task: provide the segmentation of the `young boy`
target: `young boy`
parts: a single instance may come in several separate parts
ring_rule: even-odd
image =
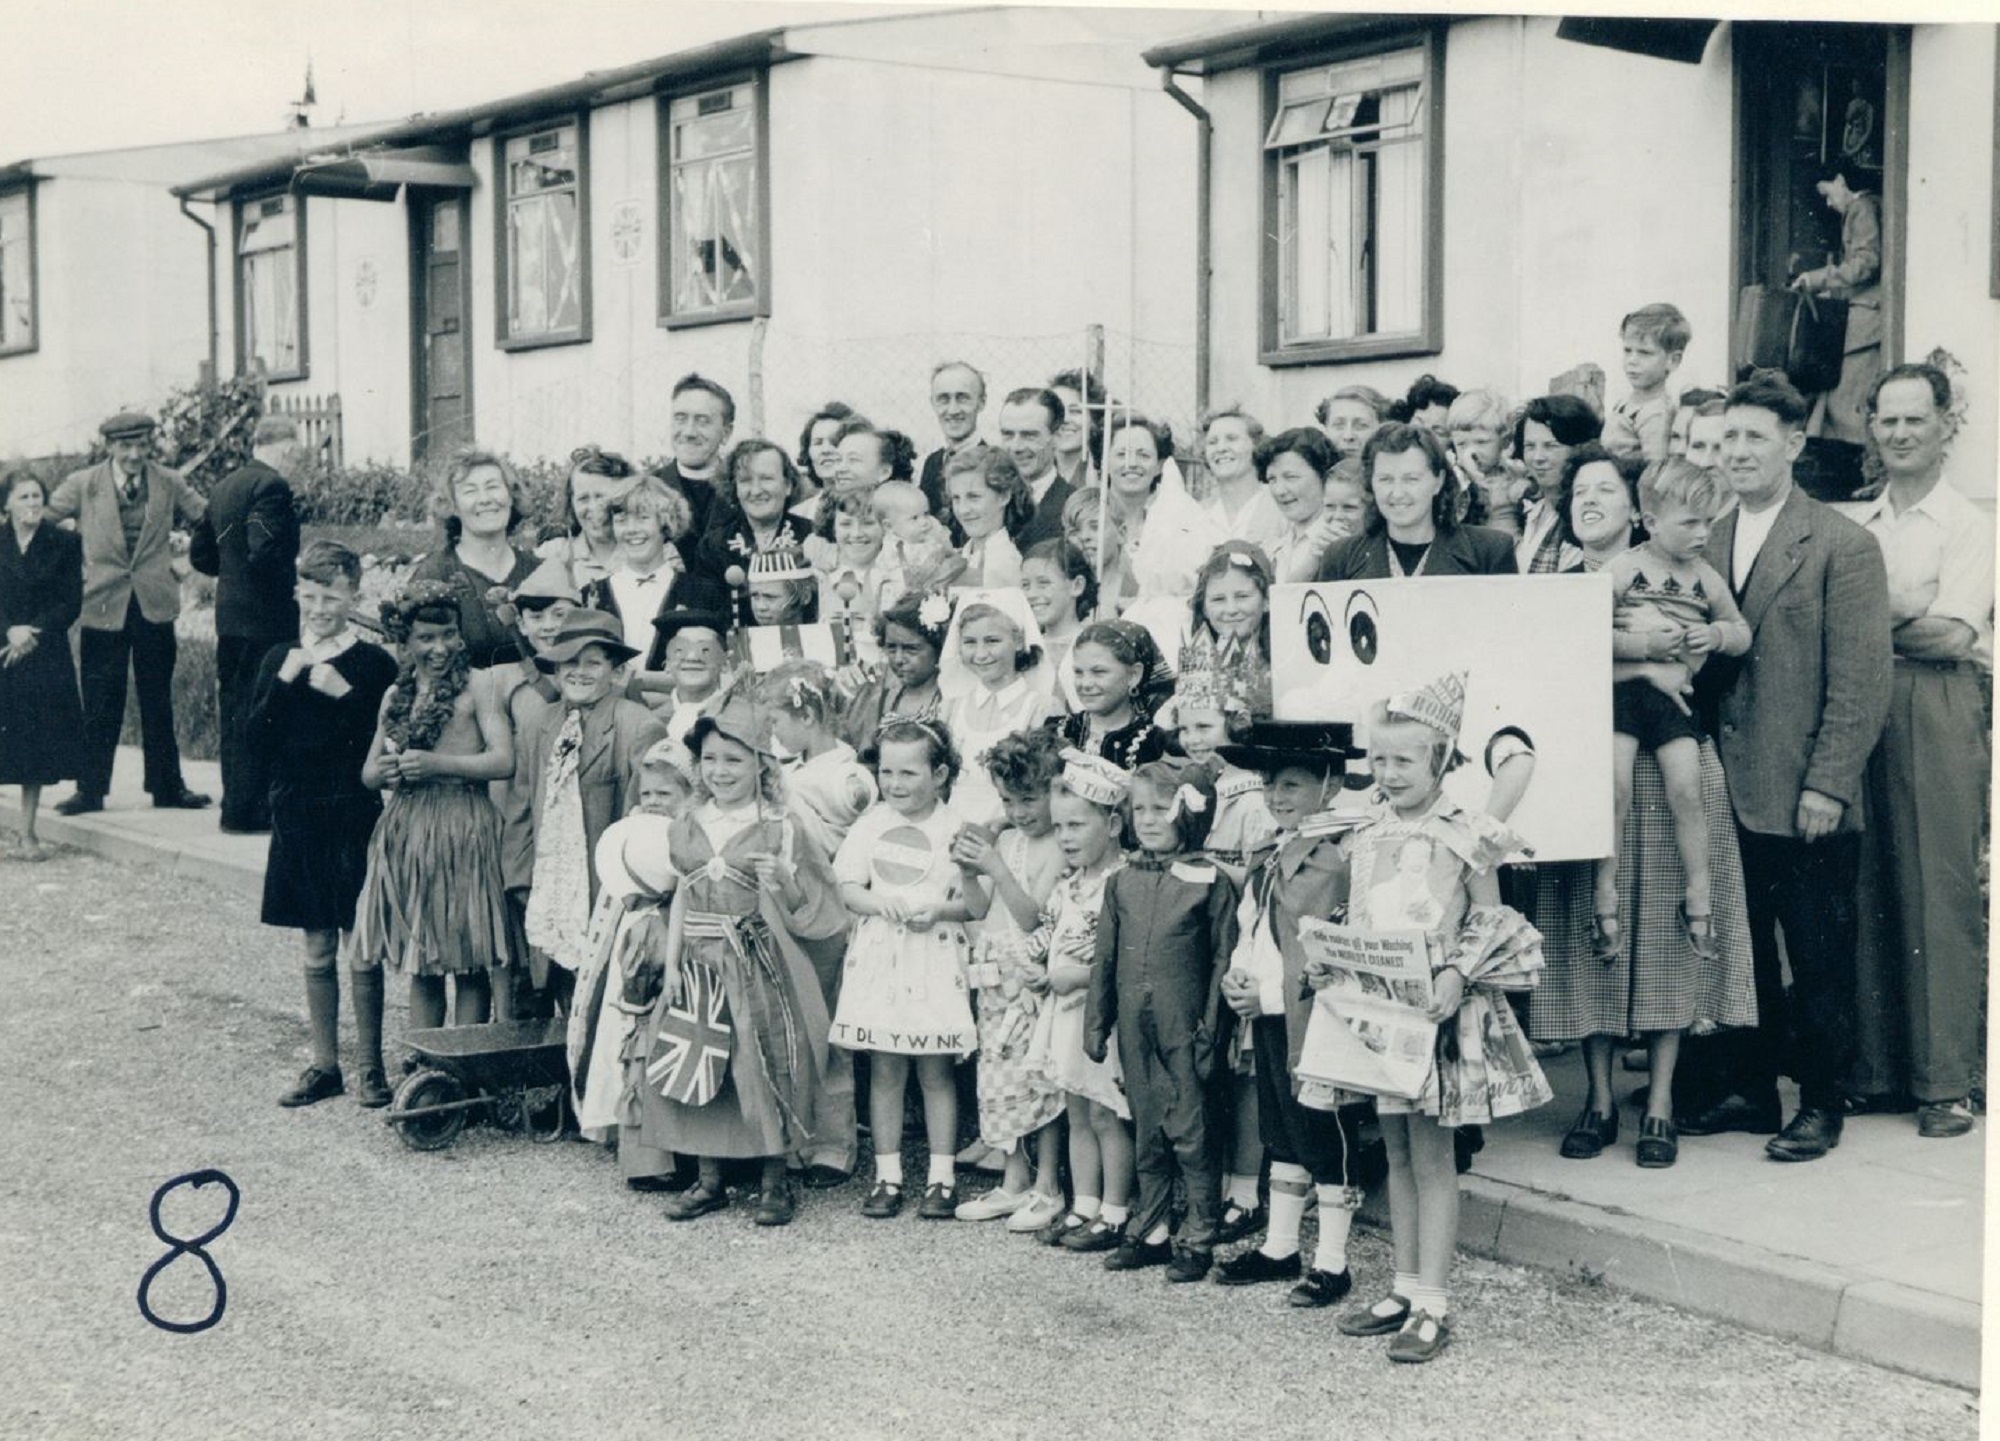
[[[654,619],[653,624],[663,644],[664,676],[670,689],[652,692],[647,702],[662,719],[672,737],[683,744],[696,721],[716,705],[722,688],[726,663],[725,635],[729,629],[729,618],[719,610],[696,609],[676,604]]]
[[[1239,909],[1237,946],[1220,984],[1222,999],[1249,1026],[1255,1061],[1259,1129],[1271,1159],[1269,1219],[1264,1243],[1223,1263],[1215,1274],[1225,1286],[1292,1280],[1291,1305],[1311,1308],[1332,1305],[1352,1289],[1345,1244],[1360,1197],[1354,1123],[1344,1111],[1307,1108],[1297,1100],[1295,1075],[1312,1003],[1303,983],[1305,956],[1297,932],[1303,917],[1333,918],[1345,902],[1349,879],[1347,860],[1330,828],[1307,823],[1330,809],[1338,793],[1351,734],[1348,725],[1257,720],[1240,743],[1217,748],[1222,761],[1266,775],[1266,804],[1278,830],[1279,844],[1251,875]],[[1240,1233],[1232,1223],[1242,1212],[1254,1216],[1255,1175],[1233,1174],[1228,1178],[1223,1234]],[[1313,1266],[1307,1271],[1300,1256],[1300,1230],[1310,1184],[1317,1188],[1319,1236]]]
[[[1682,313],[1670,303],[1650,304],[1624,317],[1620,327],[1624,373],[1632,389],[1630,395],[1611,406],[1603,428],[1602,443],[1613,455],[1639,455],[1649,462],[1666,458],[1675,402],[1667,391],[1667,380],[1679,366],[1691,337],[1691,327]]]
[[[602,831],[626,813],[637,790],[639,761],[655,743],[667,737],[667,728],[644,704],[623,698],[624,668],[639,652],[625,642],[622,624],[606,613],[584,609],[573,613],[550,648],[535,657],[538,668],[554,677],[562,698],[520,736],[517,775],[528,779],[533,822],[533,882],[523,919],[534,985],[547,988],[566,1012],[577,971],[586,958],[589,924],[597,889],[594,850]]]
[[[1700,555],[1723,500],[1717,475],[1685,458],[1652,463],[1641,478],[1642,515],[1650,538],[1605,565],[1614,587],[1615,836],[1620,836],[1630,808],[1633,766],[1640,747],[1654,752],[1663,780],[1686,879],[1682,921],[1692,951],[1703,960],[1715,959],[1706,825],[1700,796],[1699,730],[1682,697],[1708,654],[1742,655],[1753,637],[1725,581]],[[1601,960],[1621,953],[1616,854],[1598,862],[1593,943]]]
[[[246,730],[270,761],[272,826],[261,913],[264,924],[303,930],[311,1064],[279,1104],[298,1108],[342,1093],[344,1086],[338,1060],[339,934],[351,929],[366,867],[368,842],[382,806],[360,779],[383,697],[397,675],[397,662],[386,651],[361,639],[349,624],[361,577],[360,557],[343,545],[323,540],[309,544],[296,565],[301,634],[298,645],[273,647],[265,656],[254,684]],[[362,1058],[358,1101],[365,1107],[384,1107],[391,1099],[382,1061],[383,975],[378,967],[355,970],[352,981],[354,1011]]]
[[[1450,404],[1446,421],[1450,458],[1457,472],[1462,491],[1469,498],[1465,523],[1485,525],[1518,538],[1522,528],[1522,501],[1529,487],[1526,477],[1512,472],[1503,464],[1502,454],[1509,433],[1507,402],[1496,390],[1481,388],[1464,391]]]

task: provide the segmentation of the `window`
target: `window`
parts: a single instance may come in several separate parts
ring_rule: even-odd
[[[259,368],[272,379],[299,379],[306,374],[305,321],[303,275],[303,199],[289,193],[243,201],[237,206],[236,269],[239,368],[246,371]]]
[[[662,101],[663,193],[661,311],[663,323],[675,325],[768,314],[768,253],[765,238],[765,130],[759,86],[748,80],[725,87]]]
[[[496,188],[499,203],[498,338],[503,349],[589,340],[589,297],[585,127],[580,118],[499,139],[500,183]]]
[[[1441,160],[1438,39],[1275,75],[1270,124],[1265,137],[1267,182],[1265,363],[1280,364],[1433,352],[1441,348],[1439,301],[1441,257],[1438,203]]]
[[[30,352],[37,348],[37,312],[35,286],[34,190],[25,188],[0,194],[0,355]]]

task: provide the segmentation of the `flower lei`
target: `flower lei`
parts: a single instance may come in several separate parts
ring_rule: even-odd
[[[401,750],[433,750],[454,717],[457,700],[469,685],[471,670],[468,653],[462,648],[454,656],[450,666],[419,700],[414,659],[405,659],[400,669],[383,719],[384,735]]]

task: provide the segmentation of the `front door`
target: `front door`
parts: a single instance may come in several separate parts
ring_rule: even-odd
[[[413,408],[412,461],[443,455],[472,442],[471,354],[469,329],[470,281],[465,251],[469,222],[468,202],[462,194],[429,192],[409,190],[412,243],[412,386]]]

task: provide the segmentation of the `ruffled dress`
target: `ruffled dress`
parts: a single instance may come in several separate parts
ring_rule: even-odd
[[[1456,1014],[1439,1025],[1432,1070],[1416,1098],[1377,1097],[1379,1114],[1426,1114],[1448,1127],[1487,1123],[1546,1104],[1553,1094],[1502,991],[1533,989],[1543,967],[1540,935],[1522,914],[1506,906],[1469,906],[1466,883],[1471,876],[1488,872],[1523,847],[1518,836],[1486,813],[1465,810],[1440,794],[1426,814],[1407,819],[1385,809],[1349,839],[1351,882],[1347,924],[1365,930],[1427,929],[1439,943],[1431,947],[1435,970],[1455,965],[1465,976],[1464,1000]]]
[[[1063,1089],[1048,1072],[1046,1046],[1038,1052],[1034,1040],[1053,1001],[1048,992],[1045,952],[1035,933],[1023,930],[997,894],[987,918],[975,927],[972,974],[975,987],[979,1044],[977,1087],[981,1142],[1010,1155],[1019,1144],[1063,1113]],[[1010,827],[995,842],[1004,864],[1029,894],[1046,901],[1064,864],[1052,834],[1033,839]]]
[[[1048,1073],[1064,1092],[1080,1095],[1115,1112],[1121,1119],[1131,1120],[1116,1034],[1108,1036],[1105,1061],[1095,1063],[1084,1053],[1089,986],[1084,986],[1050,1000],[1041,1048]],[[1071,871],[1056,883],[1042,930],[1048,963],[1096,964],[1096,936],[1107,878],[1125,865],[1122,857],[1094,875]]]

